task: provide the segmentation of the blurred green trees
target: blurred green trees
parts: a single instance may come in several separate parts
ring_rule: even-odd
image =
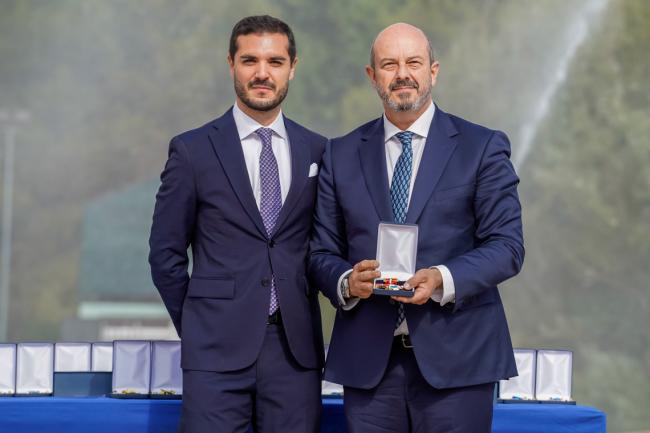
[[[33,122],[19,131],[16,161],[15,217],[10,325],[12,339],[58,339],[62,319],[76,315],[83,208],[90,199],[157,177],[163,165],[170,136],[206,122],[225,111],[234,98],[226,61],[228,36],[234,23],[245,15],[267,13],[283,18],[295,29],[300,63],[285,106],[286,115],[329,136],[341,134],[381,113],[379,102],[363,73],[372,39],[383,26],[402,20],[420,26],[431,38],[442,66],[434,97],[442,109],[508,133],[516,157],[522,129],[557,68],[557,60],[576,28],[575,18],[587,0],[477,2],[470,0],[417,0],[380,3],[371,1],[243,0],[236,2],[199,0],[132,2],[125,0],[56,1],[4,0],[0,9],[0,107],[29,109]],[[650,3],[643,0],[610,0],[601,18],[594,17],[585,43],[580,46],[533,142],[532,151],[519,170],[524,211],[527,257],[522,274],[504,285],[502,292],[516,346],[561,347],[575,350],[574,396],[580,403],[596,405],[608,412],[612,432],[649,428],[650,374],[650,191],[650,59]],[[331,324],[333,310],[324,304],[324,321]]]

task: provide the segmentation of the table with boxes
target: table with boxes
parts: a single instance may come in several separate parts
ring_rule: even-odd
[[[107,395],[118,398],[181,398],[182,390],[182,371],[180,367],[180,341],[116,341],[115,342],[75,343],[34,343],[0,344],[0,396],[71,396],[82,397]]]
[[[180,341],[115,341],[88,343],[0,343],[0,431],[32,431],[40,426],[47,426],[48,431],[80,432],[92,425],[94,431],[120,431],[129,422],[133,431],[174,431],[180,412],[180,401],[182,394],[182,371],[180,367]],[[571,395],[572,379],[572,352],[559,350],[514,349],[519,376],[499,383],[496,398],[500,404],[495,405],[493,432],[541,432],[570,431],[590,433],[606,432],[605,414],[593,408],[576,405]],[[341,398],[343,390],[339,385],[323,382],[323,419],[321,431],[346,431]],[[53,427],[61,424],[60,430]],[[52,396],[48,398],[31,397]]]
[[[519,375],[508,380],[502,380],[499,384],[499,401],[505,403],[553,403],[576,404],[572,397],[572,375],[573,355],[571,351],[557,350],[515,349],[514,353]]]

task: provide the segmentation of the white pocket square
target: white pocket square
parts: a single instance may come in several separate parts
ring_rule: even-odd
[[[317,175],[318,174],[318,170],[319,168],[317,163],[313,163],[310,165],[308,177],[312,177]]]

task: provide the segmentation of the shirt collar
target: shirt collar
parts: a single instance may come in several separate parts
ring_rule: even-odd
[[[428,134],[436,109],[435,104],[432,102],[428,108],[420,116],[407,130],[421,137],[426,138]],[[398,133],[403,131],[389,121],[384,112],[383,116],[385,139],[385,143]]]
[[[288,141],[287,133],[285,127],[282,110],[270,125],[264,126],[249,116],[240,109],[236,102],[233,107],[233,115],[240,140],[242,140],[248,137],[258,129],[263,127],[271,129],[274,133],[282,138],[286,141]]]

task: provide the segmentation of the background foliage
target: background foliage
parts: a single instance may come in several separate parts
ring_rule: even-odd
[[[131,2],[126,0],[3,0],[0,4],[0,107],[29,109],[33,121],[19,130],[16,160],[15,216],[10,319],[10,339],[59,339],[63,319],[75,316],[82,250],[84,209],[89,201],[155,178],[162,169],[169,137],[219,116],[234,99],[225,59],[228,36],[235,21],[248,14],[269,13],[289,21],[296,33],[300,62],[285,107],[286,115],[328,136],[339,135],[381,113],[380,105],[363,73],[372,39],[385,25],[402,20],[422,27],[432,39],[443,68],[433,97],[444,110],[509,133],[516,159],[526,125],[536,128],[530,151],[518,166],[524,210],[527,257],[523,273],[501,288],[516,346],[574,349],[574,397],[580,402],[607,410],[611,432],[650,428],[647,405],[650,400],[650,230],[650,142],[650,61],[647,53],[650,40],[650,2],[639,0],[609,0],[601,14],[587,15],[583,9],[595,0],[496,1],[446,0],[377,1],[243,0],[236,2],[205,0]],[[587,36],[563,69],[558,59],[579,31],[580,21],[588,23]],[[540,124],[530,124],[546,90],[555,81],[560,83]],[[326,305],[322,308],[326,324],[331,322],[332,309]]]

